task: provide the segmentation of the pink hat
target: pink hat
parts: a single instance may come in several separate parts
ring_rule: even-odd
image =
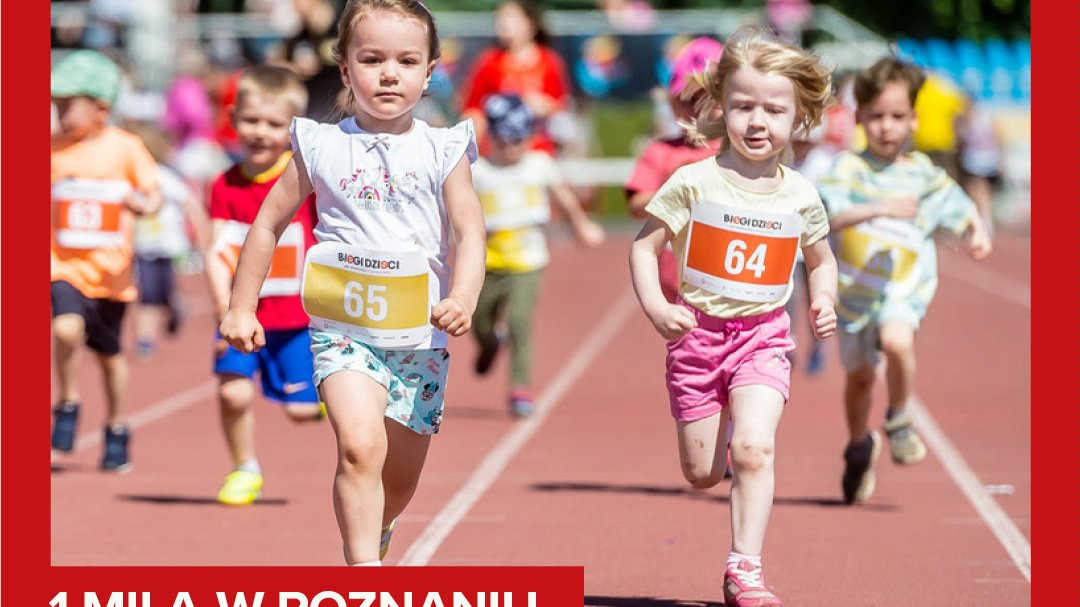
[[[723,45],[714,39],[706,37],[698,37],[687,43],[680,51],[672,64],[671,77],[668,88],[671,94],[677,95],[681,92],[690,76],[696,73],[703,73],[707,68],[708,64],[717,62],[723,53]]]

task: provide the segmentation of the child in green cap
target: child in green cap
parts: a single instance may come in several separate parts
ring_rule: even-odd
[[[120,350],[120,331],[126,304],[134,300],[132,228],[135,216],[156,213],[162,204],[156,164],[139,137],[107,124],[120,86],[120,69],[104,55],[93,51],[75,51],[54,66],[51,76],[51,96],[56,109],[57,127],[53,134],[51,156],[52,212],[51,237],[51,299],[54,354],[60,397],[54,408],[51,444],[56,451],[73,452],[81,395],[76,384],[79,344],[84,342],[96,355],[104,373],[107,411],[101,469],[119,472],[130,471],[129,447],[130,433],[126,421],[127,364]]]

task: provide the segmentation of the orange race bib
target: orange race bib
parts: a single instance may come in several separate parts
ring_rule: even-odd
[[[878,292],[884,292],[891,288],[907,289],[910,281],[917,280],[918,273],[914,271],[918,261],[920,251],[926,238],[922,231],[911,222],[892,218],[879,217],[863,222],[843,231],[840,236],[837,258],[839,273],[853,277],[854,282]]]
[[[275,247],[269,271],[260,291],[259,297],[298,295],[301,291],[301,281],[304,253],[304,226],[297,221],[288,225]],[[226,223],[212,249],[212,253],[223,259],[230,269],[231,273],[235,276],[243,243],[250,228],[249,224],[231,220]]]
[[[425,255],[422,251],[389,252],[375,251],[335,242],[322,242],[309,249],[304,268],[302,302],[313,327],[343,334],[380,348],[410,348],[428,341],[433,333],[430,318],[432,293],[438,292]]]
[[[802,230],[801,218],[797,214],[763,211],[730,207],[696,200],[692,208],[683,272],[683,281],[693,286],[727,298],[751,302],[772,302],[781,300],[786,292],[795,266]]]
[[[128,182],[118,180],[60,179],[52,185],[53,221],[57,244],[61,247],[75,249],[94,249],[121,246],[127,241],[123,219],[125,198],[131,194],[132,188]]]

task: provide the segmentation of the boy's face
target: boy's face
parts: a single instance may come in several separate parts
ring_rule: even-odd
[[[57,110],[59,134],[69,139],[78,140],[85,138],[103,127],[107,122],[109,113],[107,106],[93,98],[86,96],[77,96],[73,97],[52,97]]]
[[[863,125],[867,137],[868,151],[874,156],[884,161],[891,162],[903,151],[905,143],[916,125],[914,110],[910,101],[908,85],[902,82],[889,82],[882,92],[868,103],[858,109],[857,114],[858,122]]]
[[[294,112],[292,105],[284,99],[268,97],[257,92],[248,92],[238,97],[237,102],[233,110],[233,121],[244,156],[245,163],[262,168],[268,167],[274,164],[290,144],[289,128]]]
[[[497,137],[491,137],[491,144],[492,158],[497,164],[504,165],[513,165],[519,163],[529,147],[529,140],[509,141],[505,141]]]

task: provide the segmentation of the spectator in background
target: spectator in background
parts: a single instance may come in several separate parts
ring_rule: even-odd
[[[945,75],[929,71],[914,103],[915,114],[918,118],[913,135],[913,143],[916,150],[927,154],[933,163],[943,168],[953,180],[960,181],[960,177],[957,153],[956,126],[958,118],[965,110],[966,98],[962,90]]]
[[[215,112],[208,93],[201,80],[193,75],[180,75],[166,91],[165,114],[162,119],[162,125],[176,144],[168,163],[187,181],[189,185],[200,197],[205,195],[209,183],[229,166],[229,160],[221,146],[214,139]]]
[[[957,126],[960,184],[975,203],[990,234],[993,234],[992,204],[993,200],[993,186],[1000,180],[1002,167],[1002,146],[994,127],[991,117],[980,105],[971,100],[966,111],[960,116]]]
[[[777,36],[797,45],[802,45],[802,29],[813,15],[813,7],[808,0],[765,0],[765,16],[769,25]]]
[[[496,47],[486,50],[477,58],[472,72],[463,86],[463,117],[474,119],[482,154],[487,152],[487,126],[482,107],[487,97],[496,93],[513,93],[520,96],[539,120],[537,133],[533,139],[532,148],[554,154],[556,146],[546,127],[546,121],[556,113],[567,108],[570,99],[571,87],[565,64],[559,55],[548,46],[549,35],[543,25],[541,12],[530,0],[504,0],[495,12],[495,29],[498,42]]]
[[[616,30],[638,32],[650,30],[656,24],[656,12],[646,0],[596,0],[597,9],[603,11],[607,17],[609,22]]]

